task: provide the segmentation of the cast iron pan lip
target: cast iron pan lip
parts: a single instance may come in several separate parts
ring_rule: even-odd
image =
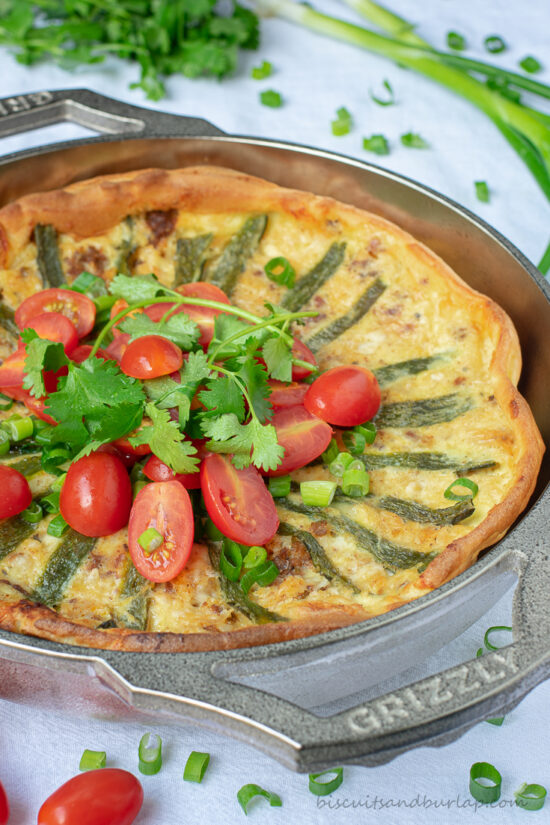
[[[550,285],[530,260],[506,237],[484,219],[446,195],[409,177],[369,162],[342,154],[295,142],[250,136],[218,134],[201,136],[161,133],[153,135],[103,135],[53,143],[10,153],[0,157],[0,176],[4,166],[38,156],[46,156],[99,143],[136,143],[161,140],[193,142],[201,141],[248,145],[301,153],[364,170],[416,191],[445,208],[457,213],[499,245],[517,262],[538,287],[546,300],[550,304]],[[334,630],[292,640],[226,650],[176,653],[178,657],[197,656],[214,660],[270,658],[332,645],[379,629],[431,607],[451,593],[460,591],[476,579],[487,574],[508,556],[514,556],[514,532],[517,525],[529,517],[536,502],[550,511],[550,482],[536,499],[532,499],[525,510],[503,539],[484,551],[482,556],[468,569],[429,593],[386,613]],[[65,654],[71,658],[89,657],[103,659],[113,665],[123,657],[135,657],[135,653],[124,651],[113,651],[48,641],[41,638],[0,630],[0,640],[19,647],[31,646],[49,652]],[[138,653],[140,657],[156,657],[159,653]],[[508,569],[513,570],[514,566],[511,561]],[[517,584],[521,588],[521,576]]]

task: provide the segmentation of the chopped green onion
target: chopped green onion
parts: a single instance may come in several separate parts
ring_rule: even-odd
[[[485,49],[489,52],[493,54],[501,53],[507,49],[507,46],[503,38],[497,35],[491,35],[484,38],[484,43]]]
[[[544,806],[546,798],[547,792],[546,788],[538,784],[531,784],[523,783],[523,785],[514,793],[516,804],[523,809],[531,811],[539,810]]]
[[[485,181],[474,181],[476,196],[480,202],[488,203],[490,200],[490,193],[488,185]]]
[[[102,751],[96,751],[85,749],[82,755],[79,766],[79,770],[82,771],[94,770],[104,768],[106,764],[106,752]]]
[[[388,139],[382,134],[374,134],[369,137],[364,137],[362,141],[363,149],[380,155],[388,155],[390,151]]]
[[[48,513],[56,513],[59,511],[60,491],[56,491],[41,498],[40,503],[43,509]]]
[[[220,556],[220,568],[223,574],[231,581],[237,581],[239,577],[242,567],[242,552],[239,544],[227,538],[224,538],[222,549]]]
[[[151,733],[147,733],[141,738],[138,749],[138,767],[141,773],[148,775],[153,775],[158,773],[162,766],[162,742],[161,737],[156,734]]]
[[[526,72],[531,74],[536,73],[541,71],[542,67],[541,63],[533,56],[527,56],[519,62],[519,66]]]
[[[247,809],[250,802],[254,797],[259,796],[263,797],[269,801],[270,805],[279,807],[282,806],[282,802],[279,796],[262,788],[261,786],[254,784],[245,784],[237,793],[237,798],[239,803],[245,814],[248,813]]]
[[[362,455],[364,451],[367,442],[365,436],[357,430],[352,430],[342,432],[342,440],[347,450],[353,455]]]
[[[289,475],[286,475],[278,477],[270,477],[268,483],[268,490],[274,498],[281,497],[286,497],[290,492],[291,479]]]
[[[278,284],[291,288],[294,286],[296,273],[289,261],[283,256],[272,258],[264,267],[264,271],[269,279]]]
[[[106,285],[103,279],[86,271],[84,271],[70,284],[69,289],[83,294],[87,293],[95,297],[106,295],[107,289]]]
[[[322,453],[321,458],[325,464],[329,464],[335,459],[336,459],[340,452],[336,440],[332,438],[326,450]]]
[[[37,523],[41,520],[43,516],[43,512],[42,508],[38,502],[33,501],[29,507],[20,514],[20,517],[25,521],[32,524]]]
[[[58,475],[62,475],[64,471],[59,469],[60,466],[70,460],[71,456],[70,452],[66,449],[61,447],[55,447],[48,450],[44,450],[41,460],[42,467],[46,472]]]
[[[273,108],[277,108],[282,106],[282,98],[279,92],[272,90],[266,90],[260,94],[260,100],[263,105]]]
[[[143,488],[147,486],[148,482],[142,479],[137,481],[132,485],[132,491],[133,499],[135,499],[138,494]]]
[[[331,794],[341,786],[343,781],[343,768],[339,767],[333,769],[317,773],[309,774],[309,788],[310,792],[317,796],[323,796]],[[331,776],[332,774],[336,775],[330,779],[326,779],[327,776]]]
[[[0,455],[4,455],[8,453],[10,448],[11,442],[8,433],[4,430],[0,429]]]
[[[268,77],[272,74],[272,64],[269,62],[264,60],[261,65],[257,67],[253,67],[251,71],[251,76],[253,79],[260,80],[264,79]]]
[[[1,427],[9,436],[12,441],[18,442],[32,436],[34,430],[32,420],[28,417],[22,417],[18,415],[13,415],[1,422]]]
[[[267,558],[267,552],[264,547],[256,546],[250,547],[243,560],[243,567],[246,571],[257,567],[265,563]]]
[[[141,533],[138,539],[138,543],[145,553],[147,555],[149,555],[159,548],[162,544],[164,540],[163,535],[153,527],[149,527]]]
[[[330,505],[334,497],[337,485],[336,482],[321,480],[315,481],[305,481],[300,483],[300,493],[303,501],[306,505],[326,507]]]
[[[202,782],[205,773],[210,761],[210,754],[192,751],[188,758],[184,769],[183,778],[184,780],[198,783]]]
[[[225,537],[223,533],[217,528],[212,520],[208,517],[205,523],[205,527],[206,535],[213,541],[222,541]]]
[[[331,122],[332,135],[337,136],[344,136],[350,132],[352,124],[352,117],[350,112],[344,107],[340,107],[336,112],[337,118]]]
[[[459,478],[454,480],[444,492],[445,498],[456,501],[463,501],[476,496],[479,490],[478,485],[470,479],[466,478]],[[471,492],[467,494],[458,494],[453,492],[454,486],[464,487],[470,490]]]
[[[47,530],[48,535],[56,537],[61,537],[65,532],[69,526],[61,514],[56,515],[49,524]]]
[[[265,563],[253,568],[243,575],[240,582],[243,592],[247,595],[252,585],[256,583],[262,586],[267,586],[273,582],[279,574],[279,570],[273,561],[266,561]]]
[[[499,93],[503,97],[514,102],[521,102],[521,94],[517,89],[511,88],[506,78],[497,76],[492,76],[487,78],[486,82],[486,86],[490,89]]]
[[[0,392],[0,410],[5,411],[10,410],[14,403],[14,400],[8,396]]]
[[[38,433],[45,429],[50,428],[48,427],[52,426],[45,421],[35,416],[31,415],[30,418],[33,423],[33,433],[34,437]]]
[[[373,423],[369,421],[361,425],[354,427],[354,431],[360,433],[365,439],[366,444],[372,444],[375,439],[377,431],[376,427]]]
[[[496,646],[490,642],[489,638],[491,633],[496,632],[505,631],[512,632],[512,627],[508,626],[493,626],[488,628],[484,636],[484,644],[487,650],[492,651],[499,650],[501,646]]]
[[[59,476],[52,482],[51,487],[52,491],[56,492],[60,492],[64,484],[67,474],[68,473],[64,473]]]
[[[420,135],[418,133],[408,132],[409,133],[402,134],[400,138],[402,145],[408,148],[425,149],[429,148],[430,144]]]
[[[389,106],[395,104],[395,98],[394,94],[393,89],[389,81],[386,78],[383,82],[383,86],[387,91],[389,96],[388,99],[382,99],[378,97],[369,89],[369,95],[372,101],[381,106]]]
[[[331,474],[338,477],[342,477],[345,471],[354,459],[350,453],[346,452],[339,452],[336,458],[330,463],[329,470]]]
[[[464,36],[458,33],[453,31],[448,31],[446,38],[448,47],[454,50],[461,51],[466,48],[466,40]]]
[[[368,495],[370,484],[369,476],[364,467],[361,469],[350,469],[346,470],[342,478],[341,486],[345,495],[352,497],[358,497]]]
[[[115,296],[107,295],[100,295],[93,300],[96,307],[96,317],[95,321],[96,325],[103,324],[110,320],[110,312],[117,299]]]
[[[35,432],[34,439],[36,443],[42,446],[49,446],[55,437],[55,428],[50,426],[49,427]]]
[[[502,778],[498,770],[492,764],[485,762],[479,762],[473,764],[470,769],[470,792],[475,799],[482,803],[491,803],[496,802],[500,798]],[[492,783],[491,785],[482,784],[477,780],[482,779]]]

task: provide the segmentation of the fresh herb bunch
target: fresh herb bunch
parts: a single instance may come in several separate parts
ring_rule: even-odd
[[[141,69],[141,78],[130,88],[142,88],[149,99],[157,101],[166,95],[163,78],[177,73],[193,78],[203,75],[211,75],[221,78],[233,72],[237,65],[239,49],[256,49],[259,42],[258,20],[255,14],[234,0],[227,0],[221,12],[217,0],[0,0],[0,43],[15,48],[17,61],[29,66],[42,59],[52,59],[65,68],[73,68],[76,64],[101,62],[107,53],[138,63]]]

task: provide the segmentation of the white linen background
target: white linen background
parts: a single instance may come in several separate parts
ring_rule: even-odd
[[[204,118],[230,133],[279,138],[328,149],[373,162],[416,179],[457,200],[496,227],[536,263],[541,258],[550,234],[550,207],[527,170],[488,119],[463,100],[423,78],[358,49],[317,36],[284,21],[263,20],[260,51],[242,53],[238,74],[222,82],[175,77],[167,80],[168,97],[157,104],[147,102],[140,91],[129,91],[128,84],[136,79],[136,69],[111,58],[101,65],[66,72],[52,65],[22,67],[0,48],[0,97],[45,89],[84,87],[136,104]],[[294,774],[252,748],[195,726],[158,725],[155,729],[164,741],[164,766],[156,777],[141,777],[146,800],[135,825],[166,825],[244,821],[235,793],[246,782],[255,782],[281,795],[284,808],[269,808],[264,800],[253,804],[249,816],[265,823],[373,823],[391,825],[471,822],[509,824],[526,815],[508,803],[524,780],[550,786],[550,745],[547,738],[550,683],[545,683],[533,691],[499,728],[481,722],[457,742],[440,749],[416,749],[379,768],[346,767],[344,785],[321,803],[308,791],[307,776]],[[34,710],[0,700],[0,776],[12,803],[11,825],[35,823],[39,805],[55,788],[77,773],[83,748],[107,750],[108,764],[137,772],[137,745],[147,726],[76,718]],[[492,0],[424,0],[422,6],[409,0],[390,0],[392,9],[417,22],[420,35],[443,47],[447,30],[463,32],[470,46],[467,55],[487,57],[481,42],[487,34],[500,34],[510,46],[506,53],[491,59],[513,69],[524,55],[533,54],[546,65],[540,79],[550,82],[550,8],[547,0],[520,3]],[[417,678],[473,656],[488,625],[510,623],[511,591],[482,620],[408,676]],[[473,807],[468,790],[469,766],[476,761],[491,761],[503,773],[502,807]],[[0,154],[89,133],[78,126],[65,124],[1,140]],[[211,752],[211,763],[202,786],[182,782],[183,767],[190,750]],[[383,132],[391,140],[391,155],[380,158],[362,150],[362,136]],[[339,106],[346,106],[355,118],[351,134],[333,138],[329,124]],[[383,108],[370,101],[369,89],[382,94],[385,77],[395,89],[397,105]],[[428,150],[407,149],[399,144],[400,134],[417,131],[431,144]],[[259,91],[272,88],[283,93],[284,107],[272,110],[259,104]],[[337,0],[317,0],[319,9],[357,21],[356,16]],[[250,68],[265,59],[272,62],[275,74],[262,82],[251,79]],[[485,205],[475,199],[474,180],[487,180],[492,201]],[[448,801],[449,807],[405,807],[416,798]],[[548,807],[538,814],[538,822],[550,822]]]

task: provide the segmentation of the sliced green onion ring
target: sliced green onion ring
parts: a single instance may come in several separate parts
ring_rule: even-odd
[[[446,38],[448,47],[452,49],[458,51],[463,51],[466,47],[466,40],[464,36],[454,31],[448,31]]]
[[[201,783],[204,776],[210,760],[210,754],[194,751],[192,751],[188,758],[184,769],[183,778],[186,781]]]
[[[547,790],[544,786],[534,783],[530,784],[524,783],[514,794],[516,805],[526,810],[532,811],[539,810],[544,806],[547,794]]]
[[[272,64],[268,61],[264,60],[261,65],[257,67],[253,67],[251,71],[251,77],[254,79],[260,80],[264,79],[268,77],[272,74]]]
[[[22,417],[18,415],[14,415],[4,420],[1,425],[2,429],[7,432],[12,441],[18,442],[32,436],[34,429],[32,420],[28,417]]]
[[[472,765],[470,769],[470,781],[469,785],[472,796],[478,801],[485,804],[496,802],[500,798],[502,778],[498,770],[492,764],[485,762],[477,762]],[[488,785],[478,782],[479,779],[483,779],[493,784]]]
[[[488,185],[485,181],[474,181],[475,190],[477,199],[481,202],[486,203],[490,202],[490,191]]]
[[[56,492],[60,492],[66,479],[67,473],[63,473],[63,474],[59,476],[52,482],[51,487],[52,491]]]
[[[503,38],[498,35],[489,35],[484,40],[484,45],[487,51],[493,54],[501,53],[507,49],[507,46]]]
[[[347,469],[342,478],[341,484],[344,494],[351,497],[367,496],[370,486],[370,478],[364,467],[360,469]]]
[[[237,793],[237,798],[239,803],[245,814],[248,813],[247,809],[251,800],[258,796],[263,797],[269,801],[270,806],[282,807],[282,802],[280,798],[277,794],[268,791],[256,784],[250,784],[243,785]]]
[[[161,737],[156,734],[148,732],[142,736],[138,749],[138,756],[139,760],[138,765],[140,772],[146,775],[153,775],[159,772],[162,766],[162,742]]]
[[[223,533],[217,528],[212,520],[208,517],[205,522],[205,531],[207,536],[213,541],[222,541],[225,537]]]
[[[341,786],[343,781],[344,771],[343,766],[318,773],[309,774],[309,788],[310,792],[317,796],[323,796],[331,794]],[[330,780],[322,777],[328,777],[335,774]]]
[[[339,107],[336,113],[337,116],[335,120],[331,121],[331,128],[333,136],[344,136],[350,132],[352,124],[352,117],[350,112],[344,107]]]
[[[279,573],[279,569],[273,561],[266,561],[266,562],[251,569],[242,576],[240,582],[243,592],[247,595],[253,584],[256,583],[261,586],[267,586],[273,582],[277,577]]]
[[[25,521],[32,524],[40,522],[43,516],[43,511],[41,506],[37,501],[33,501],[29,507],[22,512],[21,511],[20,517]]]
[[[463,501],[476,496],[479,490],[478,485],[470,479],[461,477],[454,480],[444,492],[444,497],[450,500],[459,501]],[[457,486],[464,487],[470,490],[471,492],[467,494],[457,494],[452,489]]]
[[[354,455],[362,455],[364,451],[367,442],[365,436],[360,432],[356,430],[350,430],[342,432],[342,441],[348,452]]]
[[[49,524],[47,530],[47,534],[56,537],[61,537],[65,533],[69,526],[61,514],[57,514],[52,520]]]
[[[524,71],[532,74],[541,71],[542,67],[540,61],[536,58],[532,56],[527,56],[519,62],[519,65]]]
[[[363,138],[363,149],[370,151],[379,155],[388,155],[390,151],[388,139],[382,134],[375,134]]]
[[[5,411],[10,410],[14,403],[14,400],[8,396],[0,392],[0,410]]]
[[[223,574],[231,581],[238,581],[242,567],[242,552],[239,544],[227,538],[224,538],[222,549],[220,556],[220,568]]]
[[[494,632],[505,631],[512,632],[512,627],[508,626],[493,626],[488,628],[484,636],[484,644],[487,650],[492,651],[499,650],[501,646],[496,646],[490,642],[490,635]]]
[[[336,440],[332,438],[326,450],[321,455],[322,460],[325,464],[329,464],[335,459],[336,459],[340,452]]]
[[[388,93],[388,99],[383,99],[377,96],[369,89],[369,95],[372,101],[378,105],[385,107],[390,106],[395,104],[395,98],[394,94],[393,89],[389,81],[386,78],[383,82],[384,87]]]
[[[337,477],[342,477],[345,471],[354,459],[352,455],[348,452],[339,452],[337,457],[329,464],[329,470],[331,474]]]
[[[372,444],[375,439],[377,431],[375,424],[369,421],[355,427],[354,426],[354,431],[360,433],[365,438],[366,444]]]
[[[303,502],[307,505],[325,507],[330,505],[334,497],[337,486],[336,482],[320,480],[314,481],[305,481],[300,483],[300,492]]]
[[[270,493],[274,498],[281,497],[285,497],[290,493],[291,479],[289,475],[283,475],[285,476],[274,477],[270,477],[268,483],[268,489]]]
[[[159,548],[162,544],[164,540],[162,534],[153,527],[149,527],[141,533],[138,539],[138,543],[145,553],[147,555],[149,555]]]
[[[10,448],[11,442],[8,433],[4,430],[0,428],[0,455],[4,455],[8,453]]]
[[[71,456],[70,452],[66,448],[60,447],[55,447],[48,450],[44,450],[41,460],[41,464],[44,470],[49,473],[59,475],[63,475],[65,471],[60,469],[60,466],[70,460]]]
[[[251,546],[243,559],[243,568],[246,570],[250,570],[259,566],[265,563],[267,558],[267,552],[265,548],[260,546]]]
[[[264,105],[273,108],[278,108],[282,106],[282,97],[280,93],[274,90],[267,90],[260,93],[260,102]]]
[[[286,257],[280,256],[272,259],[265,264],[264,269],[265,273],[269,279],[278,284],[291,288],[294,286],[296,273],[294,269]]]
[[[45,496],[40,499],[40,504],[43,509],[48,513],[57,513],[59,510],[60,491],[55,491]]]
[[[79,766],[79,770],[82,771],[94,770],[106,767],[106,751],[96,751],[85,749],[82,755]]]

